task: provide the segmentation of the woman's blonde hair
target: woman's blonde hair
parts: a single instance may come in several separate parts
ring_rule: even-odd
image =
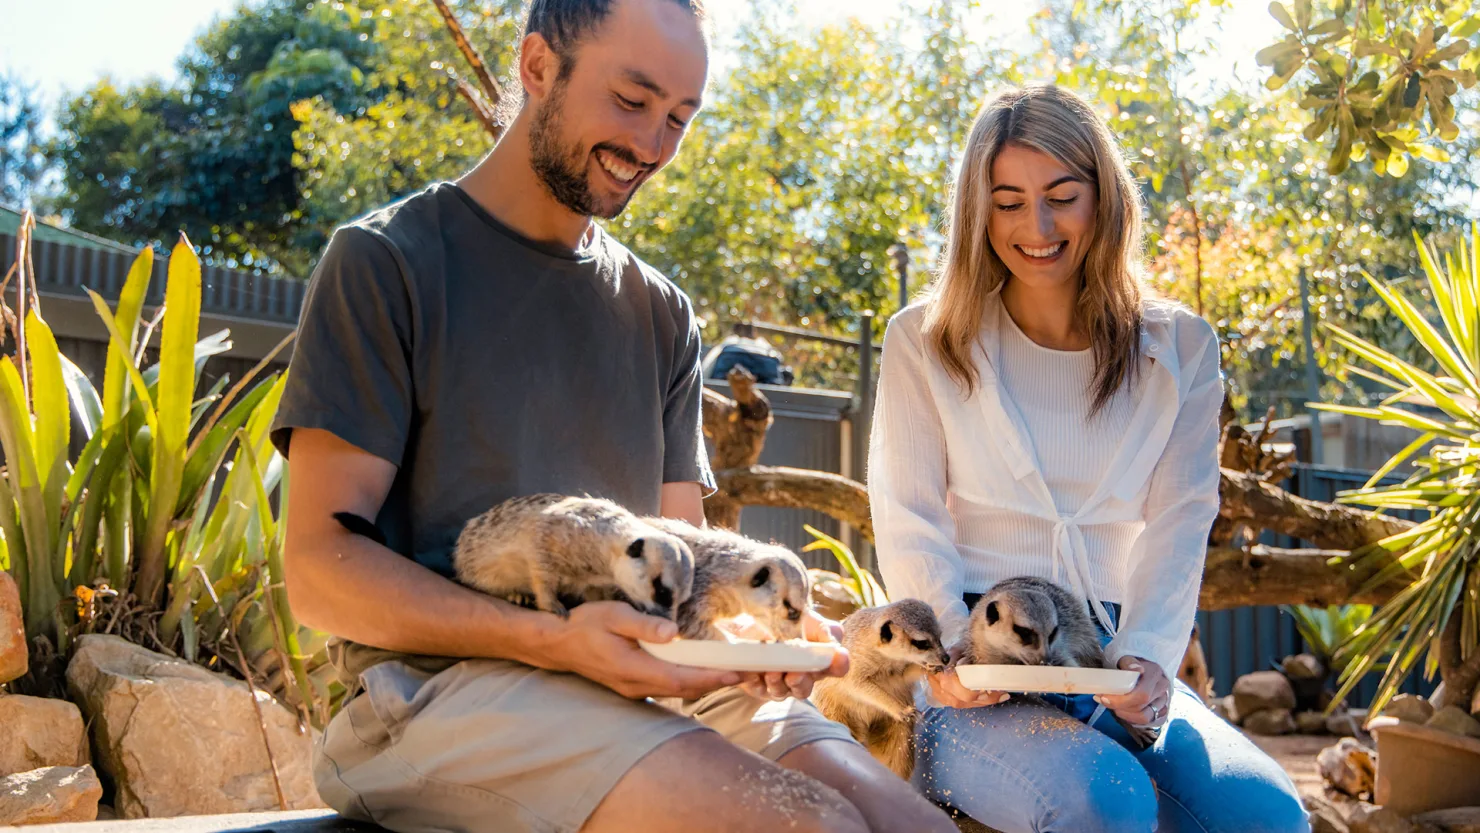
[[[992,207],[991,167],[1002,149],[1010,145],[1036,150],[1054,158],[1096,189],[1096,213],[1092,240],[1084,262],[1075,316],[1089,335],[1096,364],[1091,413],[1097,413],[1134,374],[1140,356],[1142,223],[1139,193],[1109,128],[1085,101],[1070,92],[1052,85],[1037,85],[1001,92],[985,103],[972,128],[957,174],[948,226],[948,239],[942,265],[927,296],[924,336],[948,372],[970,394],[981,380],[971,357],[988,297],[1011,276],[988,239],[988,220]]]

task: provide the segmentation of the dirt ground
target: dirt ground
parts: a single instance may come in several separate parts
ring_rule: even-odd
[[[1271,737],[1248,734],[1251,740],[1279,763],[1294,780],[1301,796],[1323,796],[1322,782],[1316,768],[1315,757],[1323,749],[1336,743],[1340,739],[1330,735],[1294,735]]]

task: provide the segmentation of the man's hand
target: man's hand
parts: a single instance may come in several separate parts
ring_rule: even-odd
[[[964,644],[958,643],[949,650],[951,663],[944,671],[927,674],[927,679],[935,699],[949,707],[963,709],[996,705],[1011,699],[1007,692],[989,691],[978,691],[967,688],[961,683],[955,669],[964,651]]]
[[[747,675],[740,685],[746,692],[759,699],[782,700],[792,697],[803,699],[809,697],[813,686],[817,679],[827,677],[841,677],[846,675],[849,665],[849,658],[846,651],[840,646],[829,668],[821,672],[804,673],[798,672],[769,672],[762,674]],[[823,643],[838,643],[842,636],[842,628],[840,624],[824,618],[809,609],[803,617],[803,634],[808,641]]]
[[[1119,661],[1118,666],[1121,670],[1135,671],[1141,674],[1134,689],[1123,695],[1100,695],[1095,698],[1097,702],[1111,710],[1124,723],[1130,726],[1161,726],[1166,720],[1169,710],[1170,684],[1164,672],[1158,664],[1142,658],[1126,656]]]
[[[637,640],[661,643],[671,641],[678,633],[673,621],[641,613],[624,602],[587,602],[571,609],[568,619],[550,624],[550,632],[541,667],[574,673],[610,688],[625,697],[634,699],[672,697],[694,699],[723,687],[740,684],[744,678],[740,673],[680,666],[657,659],[639,646]]]

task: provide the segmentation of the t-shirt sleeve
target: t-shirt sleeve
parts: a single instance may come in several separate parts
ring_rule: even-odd
[[[312,278],[306,296],[283,397],[271,431],[271,439],[280,452],[287,457],[293,428],[322,428],[354,446],[400,466],[409,432],[413,401],[411,364],[411,307],[403,271],[389,245],[370,231],[346,226],[335,232]]]
[[[702,430],[702,407],[703,385],[701,366],[701,339],[696,318],[687,302],[678,305],[679,316],[675,322],[679,342],[664,412],[664,452],[663,479],[665,483],[698,482],[707,497],[717,489],[709,463]]]

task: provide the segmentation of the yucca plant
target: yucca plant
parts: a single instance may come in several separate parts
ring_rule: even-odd
[[[1408,578],[1407,586],[1382,605],[1342,645],[1352,655],[1342,674],[1339,702],[1391,652],[1371,709],[1379,712],[1425,654],[1425,675],[1442,674],[1450,702],[1470,704],[1480,673],[1480,525],[1480,325],[1480,228],[1472,228],[1469,242],[1442,258],[1420,238],[1415,237],[1430,293],[1443,327],[1428,321],[1413,301],[1392,287],[1367,275],[1368,282],[1432,358],[1437,372],[1421,369],[1331,324],[1322,325],[1341,345],[1375,369],[1352,366],[1351,370],[1392,390],[1376,408],[1327,405],[1317,407],[1413,428],[1420,436],[1381,467],[1362,489],[1343,491],[1337,499],[1382,510],[1420,510],[1430,513],[1419,525],[1353,555],[1353,566],[1371,576],[1363,592],[1399,577]],[[1400,483],[1381,487],[1377,484],[1407,462],[1414,472]]]
[[[153,268],[153,251],[145,248],[134,262],[114,310],[97,293],[89,293],[109,338],[102,394],[60,350],[35,302],[16,321],[17,359],[0,358],[0,440],[8,467],[0,482],[0,563],[12,572],[21,590],[28,639],[64,654],[74,633],[102,628],[210,666],[225,661],[318,721],[326,717],[331,691],[325,675],[324,636],[300,628],[290,613],[282,587],[282,525],[272,502],[283,487],[283,462],[266,437],[286,380],[275,373],[259,380],[276,349],[228,390],[224,377],[202,396],[195,395],[207,359],[232,348],[226,331],[198,340],[202,272],[195,252],[183,236],[170,257],[163,312],[141,332],[143,306]],[[143,368],[142,356],[156,325],[161,333],[158,363]],[[67,454],[74,422],[88,440],[75,461]],[[27,234],[21,234],[18,264],[26,264]]]

